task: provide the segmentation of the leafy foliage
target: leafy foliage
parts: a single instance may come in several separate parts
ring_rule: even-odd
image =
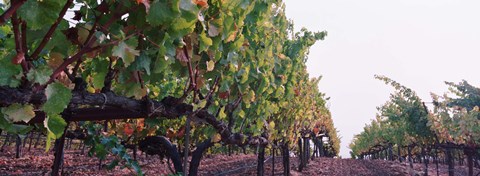
[[[49,114],[58,114],[64,110],[67,106],[71,99],[72,95],[70,90],[60,83],[52,83],[54,84],[50,84],[46,89],[46,92],[45,92],[47,99],[46,103],[43,106],[42,110]]]
[[[464,81],[457,84],[449,82],[445,82],[449,87],[450,93],[456,96],[452,97],[448,94],[440,96],[432,94],[435,106],[434,113],[430,115],[430,119],[429,124],[435,132],[439,139],[441,141],[474,148],[479,146],[480,140],[480,127],[479,129],[480,121],[480,113],[479,108],[480,102],[478,97],[480,96],[480,89],[471,85],[468,82]]]
[[[356,136],[350,145],[352,150],[355,155],[359,155],[368,153],[377,146],[386,147],[393,144],[398,146],[419,145],[425,145],[434,143],[434,134],[428,125],[428,121],[429,113],[422,101],[416,94],[414,91],[387,77],[381,76],[376,76],[376,78],[395,88],[395,93],[392,93],[389,101],[382,106],[378,108],[379,114],[371,123],[371,124],[364,127],[364,131]]]
[[[2,108],[2,112],[8,120],[12,121],[13,122],[18,122],[22,121],[25,122],[29,122],[35,115],[35,111],[34,113],[33,108],[31,105],[27,105],[13,104],[8,107]]]
[[[376,149],[392,144],[400,146],[420,145],[424,147],[428,147],[445,145],[468,149],[472,149],[477,148],[480,141],[480,128],[478,128],[480,123],[479,106],[480,89],[473,86],[464,81],[457,84],[449,82],[445,82],[449,87],[450,92],[441,96],[432,93],[434,109],[428,112],[427,108],[414,91],[386,77],[378,76],[377,78],[391,85],[396,89],[395,93],[391,95],[390,100],[381,107],[378,108],[379,114],[375,120],[370,124],[364,127],[364,131],[356,136],[350,145],[353,156],[358,156],[370,153]]]
[[[269,0],[264,1],[182,0],[164,1],[160,0],[74,1],[44,0],[26,2],[0,30],[0,43],[5,49],[0,51],[0,86],[45,93],[46,101],[33,102],[9,107],[8,111],[3,112],[2,128],[14,128],[8,119],[28,121],[31,117],[30,107],[38,107],[47,114],[44,124],[48,132],[48,140],[60,138],[68,124],[64,117],[73,111],[78,112],[88,108],[104,109],[107,103],[116,102],[115,108],[123,109],[137,102],[140,108],[132,110],[145,116],[146,120],[113,120],[106,126],[110,129],[103,135],[94,127],[88,130],[92,138],[89,143],[94,146],[92,154],[102,157],[109,153],[116,155],[130,167],[138,167],[125,154],[120,142],[134,144],[148,135],[164,135],[177,145],[183,145],[185,136],[191,137],[193,144],[212,139],[215,143],[244,145],[258,143],[252,139],[284,140],[291,143],[300,135],[299,130],[313,130],[314,126],[323,126],[330,139],[330,144],[334,154],[339,152],[339,140],[328,109],[325,105],[326,99],[317,86],[319,79],[310,80],[305,66],[309,47],[326,36],[327,32],[311,32],[305,29],[295,34],[285,15],[285,6],[281,1]],[[185,133],[186,117],[192,119],[190,133]],[[175,114],[165,108],[178,110],[187,107],[185,112]],[[66,19],[66,11],[74,11],[72,19]],[[122,101],[112,100],[111,96],[118,96]],[[194,145],[186,146],[193,149]]]

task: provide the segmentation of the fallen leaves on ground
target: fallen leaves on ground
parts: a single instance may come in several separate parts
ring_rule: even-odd
[[[410,169],[407,163],[401,163],[397,161],[371,160],[362,160],[327,158],[316,158],[307,165],[302,172],[298,172],[298,158],[290,158],[291,175],[296,176],[296,175],[341,176],[398,175],[402,176],[413,175],[423,175],[423,171],[424,165],[419,163],[414,164],[414,170]],[[5,147],[4,151],[0,153],[0,175],[49,175],[54,158],[52,150],[45,152],[43,148],[32,148],[29,152],[27,148],[23,148],[23,152],[21,158],[15,158],[15,151],[13,145]],[[211,155],[207,154],[202,159],[200,165],[198,174],[202,176],[213,175],[256,175],[257,156],[253,154],[235,154],[230,156],[222,154]],[[66,149],[64,156],[64,160],[63,175],[134,175],[134,170],[118,166],[112,170],[108,170],[104,167],[113,159],[113,156],[109,156],[106,161],[101,161],[95,157],[88,157],[86,148],[83,155],[79,149]],[[145,175],[167,175],[171,173],[165,159],[161,160],[158,156],[146,156],[138,150],[137,155],[139,163]],[[283,175],[282,157],[275,157],[275,175]],[[266,156],[268,160],[265,164],[265,175],[272,175],[272,157]],[[468,170],[466,166],[461,166],[455,165],[455,175],[468,175]],[[439,165],[439,175],[447,175],[448,169],[447,165]],[[436,175],[435,163],[429,165],[429,175]],[[480,169],[475,168],[475,174],[479,173]],[[131,150],[128,150],[132,156]]]

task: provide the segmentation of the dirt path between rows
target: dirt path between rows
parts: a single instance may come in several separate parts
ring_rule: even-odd
[[[297,171],[298,162],[298,158],[291,158],[291,175],[296,176],[371,176],[392,176],[423,175],[423,165],[419,164],[414,164],[414,170],[410,169],[406,163],[400,163],[396,161],[370,160],[337,159],[331,158],[316,158],[308,164],[306,168],[301,172]],[[53,159],[53,152],[46,152],[40,148],[30,150],[32,151],[25,150],[21,158],[16,159],[13,151],[13,147],[7,147],[5,151],[0,152],[0,175],[49,175],[51,170],[51,166]],[[226,175],[230,176],[241,175],[256,175],[257,156],[253,154],[241,154],[229,156],[227,155],[218,154],[214,155],[206,155],[201,162],[198,174],[204,176]],[[86,153],[82,155],[80,150],[65,150],[65,156],[64,175],[134,175],[134,172],[130,169],[118,166],[111,170],[104,169],[112,157],[102,162],[103,168],[99,168],[100,161],[94,157],[89,157]],[[147,175],[167,175],[171,173],[165,159],[161,161],[158,156],[146,156],[138,152],[138,160],[143,172]],[[278,156],[275,160],[275,175],[283,175],[283,171],[282,158]],[[466,176],[468,172],[466,166],[455,166],[455,175]],[[269,159],[265,164],[265,175],[272,175],[272,158],[267,156]],[[439,171],[439,175],[446,176],[448,169],[446,165],[440,165]],[[429,164],[429,175],[436,175],[435,164]],[[476,167],[474,175],[480,172]]]

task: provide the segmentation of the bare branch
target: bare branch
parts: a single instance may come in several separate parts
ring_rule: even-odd
[[[264,145],[268,144],[268,140],[266,138],[259,136],[249,136],[239,133],[234,133],[230,130],[229,130],[227,125],[226,124],[222,122],[217,120],[213,115],[209,114],[207,110],[200,110],[196,115],[196,117],[206,121],[208,123],[214,128],[215,128],[217,132],[221,135],[222,139],[223,142],[227,144],[234,144],[239,146],[252,145]]]
[[[194,89],[195,91],[197,88],[196,83],[195,76],[191,63],[191,59],[189,55],[188,54],[187,46],[184,46],[183,49],[184,53],[187,58],[188,62],[187,63],[189,73],[190,83],[191,85]]]
[[[85,54],[91,52],[108,47],[114,45],[118,44],[121,41],[123,41],[123,39],[119,39],[121,40],[117,40],[101,45],[92,48],[89,46],[93,44],[93,42],[91,41],[85,46],[76,54],[67,59],[54,71],[50,77],[50,79],[44,86],[49,84],[53,82],[67,66],[76,61],[80,59]],[[138,35],[138,33],[133,33],[125,38],[124,40],[128,39],[136,35]]]
[[[213,102],[213,98],[212,100],[213,94],[213,93],[218,85],[220,77],[219,79],[218,75],[215,79],[214,83],[211,86],[209,91],[205,97],[207,100],[207,104],[206,102],[205,108],[208,108]]]
[[[27,53],[28,49],[27,48],[27,40],[26,36],[27,32],[27,25],[26,21],[22,21],[21,24],[21,48],[23,52],[24,54],[25,52],[25,58],[28,58]]]
[[[102,93],[109,92],[111,89],[112,81],[115,77],[116,73],[115,69],[113,69],[113,65],[114,59],[110,57],[109,58],[109,66],[108,71],[105,77],[104,82],[104,86],[101,91]]]
[[[16,49],[17,55],[15,59],[20,58],[22,58],[20,64],[21,62],[22,69],[25,77],[29,70],[27,62],[25,60],[25,55],[24,50],[22,47],[22,35],[20,31],[21,30],[20,28],[21,22],[18,18],[16,13],[14,13],[11,20],[12,22],[14,34],[15,47]]]
[[[16,0],[18,1],[13,1],[13,3],[10,7],[10,8],[5,11],[0,17],[0,25],[4,25],[12,15],[28,0]]]
[[[73,0],[67,0],[66,4],[65,5],[61,11],[58,17],[55,22],[50,28],[43,38],[41,42],[32,54],[31,57],[32,60],[36,60],[38,56],[43,49],[50,40],[57,27],[64,17],[68,8],[73,4]]]

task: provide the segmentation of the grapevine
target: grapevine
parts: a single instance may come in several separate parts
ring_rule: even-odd
[[[52,175],[58,175],[62,162],[64,141],[67,134],[73,138],[80,136],[90,148],[89,153],[103,160],[109,154],[116,156],[110,167],[122,163],[141,176],[142,172],[137,162],[129,156],[126,149],[140,150],[175,160],[175,172],[195,175],[203,153],[213,146],[224,145],[259,147],[273,146],[274,141],[281,141],[284,148],[294,148],[296,142],[302,137],[307,141],[312,133],[312,139],[328,137],[326,149],[330,156],[338,155],[339,141],[328,108],[324,107],[326,99],[317,86],[319,79],[310,80],[305,66],[309,47],[326,36],[327,32],[311,32],[305,29],[293,34],[292,24],[285,16],[285,7],[281,1],[157,0],[143,0],[65,1],[55,0],[31,1],[18,0],[9,2],[1,11],[0,25],[0,116],[0,129],[13,134],[25,134],[34,128],[30,124],[43,124],[38,130],[47,134],[46,151],[55,140],[55,163],[52,168]],[[179,163],[182,148],[187,160],[190,152],[191,164]],[[72,135],[71,126],[76,126],[78,135]],[[153,151],[152,146],[160,146],[160,150]]]

